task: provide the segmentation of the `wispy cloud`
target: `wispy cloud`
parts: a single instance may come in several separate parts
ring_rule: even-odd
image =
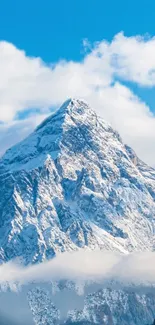
[[[2,156],[6,149],[10,147],[23,139],[31,133],[39,123],[40,123],[48,116],[45,114],[36,114],[30,116],[25,119],[21,120],[10,121],[10,122],[6,124],[0,124],[0,156]]]
[[[144,285],[146,286],[155,285],[155,253],[148,253],[150,252],[134,254],[123,255],[110,252],[94,251],[80,251],[78,252],[61,254],[52,260],[36,265],[26,267],[22,267],[21,265],[11,262],[4,264],[0,266],[0,284],[10,283],[10,285],[14,283],[25,284],[36,281],[37,282],[43,282],[65,280],[70,280],[77,282],[82,281],[82,283],[90,281],[101,283],[114,280],[118,283],[126,285],[134,284],[135,285]]]

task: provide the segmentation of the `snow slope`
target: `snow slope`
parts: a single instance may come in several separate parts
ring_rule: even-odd
[[[39,262],[53,257],[56,253],[81,249],[103,249],[127,253],[133,251],[153,251],[155,247],[155,170],[144,163],[137,157],[133,150],[123,143],[119,135],[111,126],[98,116],[87,104],[80,100],[70,99],[63,104],[61,108],[42,123],[30,136],[7,151],[0,160],[0,258],[2,262],[7,261],[15,257],[22,256],[26,264]],[[96,322],[95,309],[93,321],[91,315],[92,307],[87,318],[82,313],[80,317],[73,313],[76,321]],[[115,319],[115,312],[113,312],[113,320],[106,323],[107,312],[105,312],[105,324],[127,324]],[[94,295],[101,295],[99,300],[101,305],[107,295],[103,292],[104,298],[99,292]],[[154,304],[154,297],[149,304],[145,295],[143,306]],[[146,321],[152,316],[151,306]],[[34,310],[35,320],[39,320],[39,315]],[[113,294],[109,293],[108,297],[115,302]],[[132,319],[131,324],[140,324],[139,320],[134,323]],[[123,293],[117,293],[118,297],[123,297]],[[32,304],[36,301],[31,294]],[[140,314],[139,319],[143,319],[143,313]],[[122,309],[125,301],[122,300]]]
[[[155,171],[139,160],[130,147],[124,145],[118,133],[108,124],[100,118],[96,114],[87,104],[78,100],[68,100],[58,111],[46,120],[26,139],[7,151],[0,161],[0,243],[2,260],[8,260],[16,256],[23,256],[26,263],[41,261],[47,258],[51,258],[57,252],[69,251],[87,247],[91,249],[102,248],[124,252],[154,249],[155,192]]]

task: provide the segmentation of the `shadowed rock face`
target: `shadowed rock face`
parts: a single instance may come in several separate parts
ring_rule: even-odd
[[[13,317],[9,317],[3,314],[3,312],[0,312],[0,325],[26,325],[27,323],[23,320],[22,320],[18,322],[11,318],[15,318],[14,317],[12,314]]]
[[[7,291],[0,291],[0,324],[2,323],[1,322],[7,325],[34,325],[33,317],[27,301],[27,291],[30,289],[27,286],[22,288],[23,289],[18,292],[14,292],[9,290]]]
[[[78,100],[69,100],[54,114],[46,120],[26,139],[7,151],[0,161],[0,258],[2,262],[7,261],[18,256],[23,257],[25,264],[40,262],[51,258],[60,252],[77,250],[81,248],[98,249],[104,249],[126,253],[133,251],[153,251],[155,247],[154,237],[155,229],[155,170],[149,167],[138,158],[131,148],[123,143],[118,133],[107,123],[97,116],[95,112],[86,104]],[[95,298],[100,301],[96,315],[95,306],[92,308],[94,317],[100,317],[98,324],[105,315],[104,323],[111,324],[114,318],[114,311],[108,312],[116,298],[108,292],[106,296],[111,297],[111,302],[102,304],[103,297]],[[142,312],[137,321],[133,320],[137,311],[133,314],[135,303],[129,312],[131,319],[130,325],[140,325],[146,309],[142,303]],[[152,322],[153,316],[151,302],[145,319]],[[76,314],[74,321],[89,322],[89,316],[81,320]],[[126,325],[128,320],[124,319],[119,324]],[[123,308],[124,300],[118,306]],[[121,316],[117,314],[116,318],[120,321]],[[131,301],[137,298],[131,296]],[[90,322],[94,322],[93,315]]]
[[[80,309],[78,307],[79,303],[74,310],[71,305],[65,317],[62,313],[63,301],[58,303],[55,298],[51,293],[50,288],[39,288],[30,291],[28,295],[29,303],[37,325],[46,324],[46,320],[50,320],[50,324],[63,324],[67,325],[72,324],[94,324],[101,325],[99,324],[108,325],[129,325],[152,324],[155,313],[154,314],[155,294],[153,293],[137,293],[126,289],[122,290],[102,289],[85,296],[83,304]],[[66,300],[69,300],[69,292],[65,291]]]
[[[0,316],[0,325],[15,325],[14,321],[13,323],[11,319],[10,321],[7,317],[4,317],[1,313]]]

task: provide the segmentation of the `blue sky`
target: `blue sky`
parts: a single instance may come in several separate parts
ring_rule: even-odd
[[[152,154],[152,146],[155,141],[155,119],[154,115],[155,109],[155,78],[154,74],[155,68],[155,61],[154,57],[155,49],[155,26],[154,22],[155,4],[153,0],[108,1],[100,0],[43,0],[24,1],[18,0],[0,0],[0,7],[0,123],[0,153],[32,131],[34,127],[54,109],[58,107],[67,97],[75,96],[84,98],[106,119],[120,132],[124,140],[132,146],[144,160],[154,164],[155,155]],[[84,46],[83,40],[87,40],[88,47]]]
[[[24,49],[29,56],[40,56],[46,63],[55,62],[61,59],[80,61],[84,55],[82,44],[83,39],[87,38],[91,43],[104,39],[111,41],[114,35],[122,31],[126,36],[139,35],[143,35],[147,33],[151,36],[155,36],[155,26],[154,22],[155,4],[154,0],[129,0],[125,1],[121,0],[116,1],[112,0],[107,1],[101,0],[44,0],[29,0],[25,1],[17,0],[2,0],[0,3],[0,39],[9,41],[14,44],[19,48]],[[154,89],[142,89],[137,86],[136,91],[150,106],[152,111],[155,112],[154,95]],[[130,86],[134,89],[134,85]]]
[[[102,0],[43,0],[0,0],[0,39],[9,41],[15,44],[19,48],[25,49],[28,55],[33,56],[38,56],[42,57],[44,61],[50,62],[59,60],[61,58],[76,60],[80,59],[82,55],[82,40],[87,37],[90,42],[100,41],[103,39],[111,40],[115,34],[123,30],[126,36],[149,33],[151,36],[155,35],[155,26],[154,22],[155,4],[154,0],[132,0],[128,1],[120,0],[115,1],[111,0],[106,1]]]

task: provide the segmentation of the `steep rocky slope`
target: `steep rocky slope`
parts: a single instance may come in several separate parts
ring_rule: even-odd
[[[67,100],[58,111],[47,119],[25,140],[8,150],[0,160],[0,261],[7,261],[18,256],[22,256],[26,264],[39,262],[53,257],[56,253],[81,249],[94,249],[98,248],[126,253],[133,251],[153,251],[155,247],[155,170],[149,167],[138,158],[132,149],[124,145],[118,133],[108,124],[100,118],[96,114],[87,104],[79,100]],[[127,324],[127,315],[123,308],[127,308],[131,321],[128,323],[140,325],[140,319],[151,320],[153,316],[152,304],[154,304],[154,297],[140,297],[120,292],[109,293],[101,291],[86,300],[84,310],[88,310],[86,318],[84,312],[72,312],[68,321],[83,322],[82,324],[96,323],[101,324],[101,320],[98,321],[96,310],[101,310],[103,324]],[[134,322],[133,310],[130,305],[130,299],[132,306],[143,306],[138,319]],[[122,323],[120,321],[120,314],[116,318],[115,313],[120,307],[124,316]],[[39,316],[34,309],[36,324],[40,324]],[[92,306],[94,299],[98,302],[98,307]],[[32,304],[35,303],[35,293],[31,297]],[[53,311],[56,307],[49,301],[48,301]]]
[[[46,324],[47,320],[50,321],[50,325],[54,324],[77,325],[102,325],[145,325],[152,324],[154,318],[155,312],[155,293],[149,293],[143,294],[142,292],[136,293],[135,291],[127,290],[126,289],[122,290],[102,289],[94,293],[92,293],[86,296],[84,301],[84,305],[82,309],[69,310],[67,314],[66,320],[61,318],[61,314],[58,310],[53,304],[50,295],[50,290],[48,291],[42,288],[37,288],[34,290],[30,291],[28,296],[29,304],[33,314],[37,325],[41,325]]]
[[[124,252],[136,250],[154,250],[155,186],[155,171],[140,161],[132,150],[123,144],[120,136],[87,105],[80,100],[69,100],[54,114],[46,120],[26,139],[7,151],[0,161],[0,243],[2,260],[8,260],[16,256],[23,256],[27,263],[41,261],[46,258],[51,258],[57,251],[74,250],[86,247],[93,249],[97,247]]]
[[[134,292],[130,292],[119,290],[104,289],[106,290],[101,290],[94,294],[88,295],[86,298],[83,310],[81,312],[77,311],[70,312],[68,316],[68,321],[73,323],[77,321],[82,322],[88,322],[91,324],[97,324],[112,325],[116,324],[123,325],[128,325],[151,324],[154,316],[155,294],[147,294],[145,295],[141,294],[137,294]]]

